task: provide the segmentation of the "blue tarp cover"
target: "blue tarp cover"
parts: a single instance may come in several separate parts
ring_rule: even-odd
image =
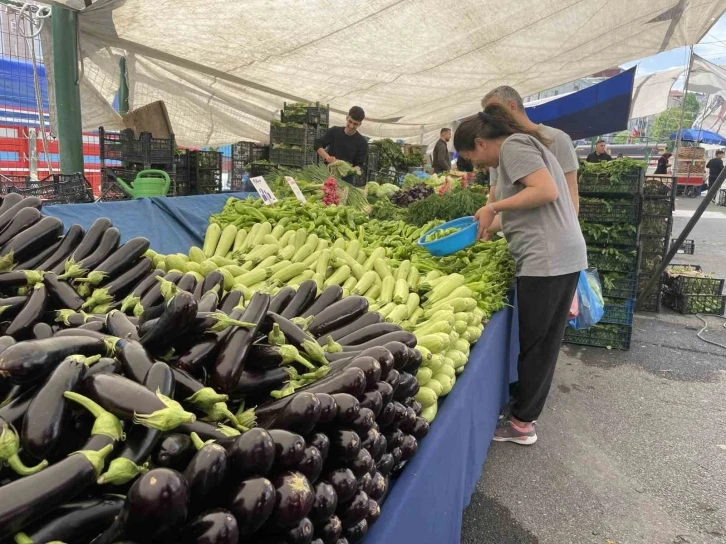
[[[726,140],[720,134],[713,132],[704,130],[692,129],[685,129],[680,132],[682,141],[691,141],[708,144],[717,145],[726,145]],[[677,136],[675,132],[670,135],[670,140],[675,140]]]

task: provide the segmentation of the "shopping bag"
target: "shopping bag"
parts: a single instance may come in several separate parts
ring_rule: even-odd
[[[575,329],[586,329],[596,324],[602,319],[604,312],[604,301],[602,295],[602,289],[596,269],[592,268],[580,272],[576,294],[578,307],[578,313],[576,317],[568,321],[569,325]]]

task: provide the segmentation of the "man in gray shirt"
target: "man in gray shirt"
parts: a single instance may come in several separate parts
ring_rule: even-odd
[[[494,89],[485,95],[481,103],[483,109],[490,104],[499,104],[509,109],[518,122],[528,129],[534,130],[539,129],[544,136],[553,142],[548,148],[556,158],[565,175],[572,203],[577,215],[579,211],[579,201],[577,183],[577,172],[579,164],[575,149],[569,136],[561,130],[543,125],[538,125],[532,122],[526,114],[522,98],[514,88],[507,86],[501,86]],[[497,169],[491,168],[490,173],[490,202],[497,201],[496,188],[498,177]],[[496,232],[499,226],[498,221],[490,228],[489,232]]]

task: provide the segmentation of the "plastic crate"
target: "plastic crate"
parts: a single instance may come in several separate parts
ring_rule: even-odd
[[[56,174],[37,181],[28,181],[25,188],[13,188],[10,192],[16,192],[24,196],[35,196],[41,198],[44,206],[55,204],[84,203],[93,202],[94,200],[91,184],[86,179],[83,173],[77,173],[69,175]]]
[[[606,174],[581,173],[578,180],[578,190],[581,195],[633,195],[642,193],[643,183],[643,172],[641,168],[641,173],[635,174],[614,176]]]
[[[664,295],[664,303],[672,309],[682,314],[702,314],[723,315],[726,310],[726,295],[713,295],[675,294],[667,292]]]
[[[307,105],[289,104],[285,103],[281,115],[281,119],[283,123],[304,123],[324,125],[329,125],[329,108],[322,106],[318,103],[314,105]]]
[[[687,239],[683,241],[680,247],[676,252],[680,254],[684,254],[693,255],[695,252],[695,241],[691,239]],[[674,238],[670,240],[672,245],[676,243],[677,239]]]
[[[638,311],[657,313],[661,312],[663,294],[662,289],[662,283],[659,282],[654,288],[652,292],[648,294],[645,298],[639,296],[637,300]]]
[[[632,326],[635,304],[634,299],[630,299],[621,304],[609,302],[605,303],[605,312],[600,322],[601,323],[606,324],[623,325]]]
[[[607,298],[628,299],[636,297],[638,288],[638,280],[634,276],[622,278],[618,277],[608,278],[606,273],[601,276],[602,293],[603,297]]]
[[[271,174],[276,173],[277,168],[274,164],[264,163],[261,164],[257,163],[251,163],[247,169],[249,177],[253,177],[264,176]]]
[[[641,236],[656,235],[661,235],[665,237],[669,237],[672,229],[672,217],[658,216],[650,216],[643,214],[641,221]]]
[[[298,149],[272,148],[270,151],[270,163],[288,166],[302,167],[309,165],[317,164],[318,155],[313,151]]]
[[[298,127],[286,126],[280,126],[273,123],[270,128],[270,142],[273,144],[283,144],[299,146],[306,149],[312,149],[315,139],[323,135],[326,128],[316,125],[305,124]]]
[[[5,194],[16,191],[16,189],[23,189],[27,187],[31,177],[23,175],[8,175],[0,174],[0,193]]]
[[[610,349],[629,350],[630,348],[632,336],[632,327],[624,325],[606,325],[597,325],[585,330],[578,330],[567,327],[565,331],[564,340],[565,343],[596,347],[601,347]]]
[[[592,224],[585,224],[582,230],[583,236],[588,246],[637,246],[639,239],[639,228],[632,225],[624,225],[606,224],[602,225]]]
[[[669,292],[679,295],[722,295],[725,279],[676,275],[670,274],[667,269],[664,275],[665,286]]]
[[[726,206],[726,189],[722,189],[718,191],[717,198],[717,205],[720,206]]]
[[[103,127],[99,127],[99,146],[101,166],[106,166],[107,161],[116,161],[122,163],[135,163],[143,165],[146,161],[145,147],[143,138],[136,139],[133,130],[129,129],[119,132],[107,132]]]
[[[670,199],[643,198],[642,211],[643,216],[654,217],[652,216],[668,217],[672,216],[673,205]]]
[[[270,148],[268,145],[264,145],[253,142],[239,142],[232,145],[232,162],[245,164],[254,162],[256,161],[269,160],[269,152]]]
[[[670,198],[675,195],[673,193],[673,177],[651,176],[645,175],[643,185],[643,195],[647,198]]]
[[[637,197],[631,200],[619,201],[609,201],[597,199],[581,199],[580,204],[579,215],[580,219],[586,222],[599,223],[621,223],[638,224],[640,219],[641,209],[641,200]]]
[[[640,238],[639,243],[642,255],[659,255],[663,256],[667,253],[669,246],[669,237],[662,235],[647,235],[643,234]]]
[[[146,148],[145,151],[146,157],[144,162],[151,167],[171,166],[174,161],[176,144],[175,143],[175,138],[173,134],[166,138],[161,138],[153,137],[151,133],[142,133],[141,138],[144,142]]]
[[[617,254],[612,254],[612,248],[607,248],[587,247],[587,253],[588,263],[589,267],[595,268],[602,272],[617,272],[629,275],[634,274],[638,271],[639,255],[639,251],[635,247],[619,250],[621,254],[625,253],[624,258],[620,258]]]

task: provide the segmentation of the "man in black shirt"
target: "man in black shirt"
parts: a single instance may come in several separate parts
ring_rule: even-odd
[[[603,140],[599,140],[596,144],[596,151],[588,155],[586,159],[587,163],[598,163],[604,161],[613,161],[612,157],[606,152],[606,142]]]
[[[724,167],[723,159],[724,155],[724,151],[718,150],[715,155],[715,158],[711,159],[707,164],[706,167],[709,171],[708,180],[708,185],[710,186],[714,183],[718,176],[720,174]]]
[[[363,109],[355,105],[350,109],[346,119],[346,127],[331,127],[322,137],[315,140],[314,148],[318,155],[328,164],[340,160],[346,161],[358,170],[359,176],[348,176],[345,181],[357,185],[364,185],[364,181],[360,176],[361,170],[365,165],[367,156],[368,146],[366,138],[359,133],[358,129],[365,117]]]
[[[436,175],[451,170],[451,161],[447,143],[451,137],[451,130],[448,128],[442,128],[440,131],[440,138],[437,142],[434,147],[432,159],[432,166]]]

